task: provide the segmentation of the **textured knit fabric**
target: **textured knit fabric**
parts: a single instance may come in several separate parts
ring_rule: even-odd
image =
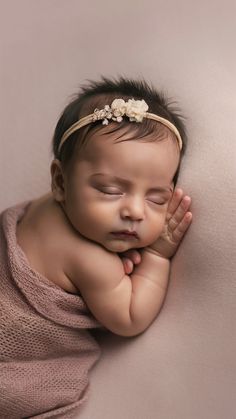
[[[0,418],[9,419],[30,418],[70,418],[79,411],[82,403],[87,399],[89,390],[88,372],[98,359],[100,355],[100,349],[97,343],[87,329],[102,327],[92,315],[80,295],[69,294],[30,267],[26,256],[16,239],[16,226],[18,221],[23,215],[30,201],[27,201],[5,210],[0,216]]]

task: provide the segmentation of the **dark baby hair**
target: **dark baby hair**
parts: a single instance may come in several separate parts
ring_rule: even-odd
[[[114,99],[120,98],[126,101],[129,99],[144,100],[149,107],[148,112],[158,115],[168,120],[175,125],[179,132],[182,139],[183,145],[180,155],[180,161],[186,149],[186,140],[187,142],[186,130],[183,121],[184,117],[180,115],[178,108],[172,106],[174,102],[170,102],[162,92],[158,92],[153,86],[148,84],[144,79],[138,80],[122,77],[115,79],[111,79],[103,76],[100,81],[88,81],[87,85],[82,85],[80,91],[66,107],[62,113],[56,126],[52,142],[52,152],[55,158],[61,161],[62,167],[66,170],[70,163],[72,158],[80,149],[85,142],[87,134],[103,127],[101,121],[95,122],[84,127],[73,133],[65,142],[62,146],[59,153],[58,150],[62,136],[68,128],[81,118],[89,114],[93,113],[95,108],[102,109],[107,104],[111,104]],[[109,123],[110,133],[118,130],[124,127],[130,131],[132,130],[134,134],[133,138],[145,141],[145,136],[155,133],[155,140],[160,140],[171,134],[175,141],[174,134],[167,128],[160,123],[146,118],[140,123],[129,122],[125,117],[121,123],[113,122]],[[176,185],[180,167],[180,163],[173,180]]]

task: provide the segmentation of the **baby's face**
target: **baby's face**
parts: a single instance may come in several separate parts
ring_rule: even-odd
[[[65,191],[62,203],[69,219],[76,230],[85,237],[100,244],[110,251],[115,252],[123,252],[129,249],[144,247],[154,242],[163,230],[168,204],[173,192],[173,177],[177,169],[179,161],[179,152],[173,140],[169,139],[158,142],[143,142],[139,140],[130,140],[126,137],[122,137],[123,142],[114,142],[117,132],[111,135],[103,135],[99,132],[92,135],[83,151],[80,159],[74,163],[72,168],[65,176]]]

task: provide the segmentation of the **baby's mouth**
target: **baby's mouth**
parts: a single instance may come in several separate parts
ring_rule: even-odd
[[[131,239],[138,240],[139,238],[139,237],[136,231],[130,230],[122,230],[120,231],[116,231],[111,233],[114,237],[124,239]]]

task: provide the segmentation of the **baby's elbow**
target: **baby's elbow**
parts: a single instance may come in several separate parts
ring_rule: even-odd
[[[142,333],[147,329],[141,328],[131,323],[128,325],[112,325],[109,329],[111,332],[119,336],[126,337],[134,337],[142,334]]]
[[[145,332],[144,331],[144,330],[142,331],[124,331],[123,333],[123,331],[120,333],[115,333],[118,335],[124,337],[135,337],[140,335]]]

